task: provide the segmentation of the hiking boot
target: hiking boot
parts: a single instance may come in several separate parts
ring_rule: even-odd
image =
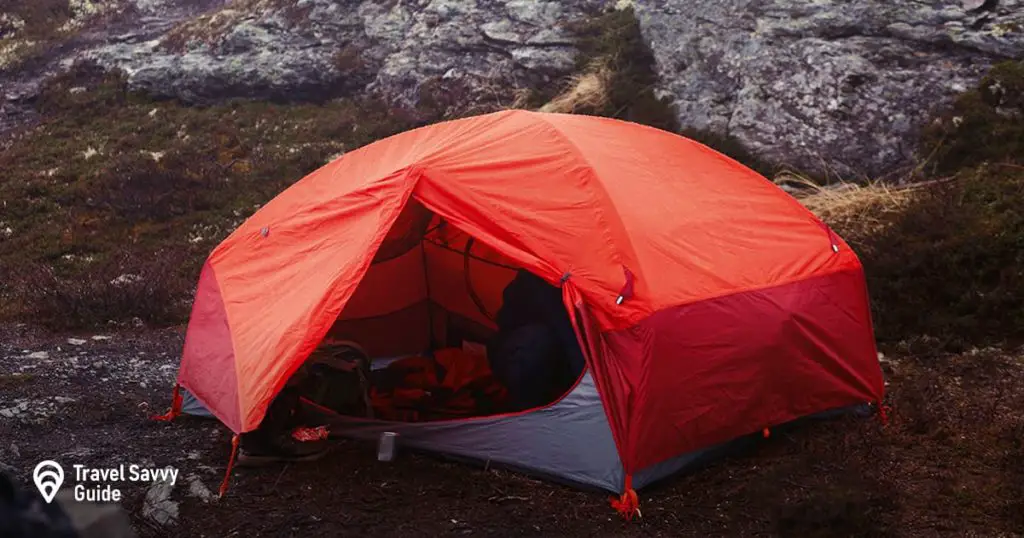
[[[274,444],[264,444],[244,446],[239,450],[238,465],[242,467],[255,467],[279,463],[305,462],[319,459],[329,451],[330,446],[328,442],[323,440],[311,441],[299,441],[289,435],[285,435],[275,440]]]

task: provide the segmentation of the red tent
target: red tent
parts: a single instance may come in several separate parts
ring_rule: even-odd
[[[501,260],[474,274],[478,295],[494,304],[515,267],[525,268],[560,288],[577,328],[629,489],[633,473],[672,458],[824,410],[882,399],[883,381],[876,354],[864,276],[856,254],[814,214],[762,176],[701,144],[665,131],[611,119],[520,111],[505,111],[415,129],[352,151],[297,182],[255,213],[215,249],[202,269],[178,381],[236,434],[257,428],[269,403],[290,376],[330,332],[357,336],[378,355],[419,351],[435,329],[432,311],[447,310],[485,323],[463,285],[462,246],[470,236],[477,241],[478,259]],[[423,256],[400,256],[417,245],[446,222],[458,247],[423,249]]]

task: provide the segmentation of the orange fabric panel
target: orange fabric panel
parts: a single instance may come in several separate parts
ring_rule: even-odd
[[[746,290],[759,289],[859,266],[856,255],[837,237],[840,253],[834,253],[828,233],[815,215],[767,179],[735,161],[699,143],[665,131],[638,125],[625,125],[614,120],[573,115],[549,115],[544,120],[581,152],[594,175],[589,187],[606,200],[628,236],[628,252],[635,257],[629,269],[637,275],[637,300],[647,304],[645,310],[653,311]],[[616,324],[620,328],[634,323]]]
[[[443,387],[457,390],[477,379],[483,378],[492,374],[486,356],[457,348],[445,348],[437,351],[434,355],[435,360],[445,369],[446,373],[441,383]]]
[[[433,301],[444,309],[458,314],[489,327],[494,327],[494,322],[483,314],[470,296],[465,275],[465,254],[448,250],[428,242],[425,246],[427,257],[427,275],[430,282],[430,294]],[[469,263],[470,283],[489,315],[493,317],[501,306],[502,292],[516,273],[508,268],[493,265],[470,257]],[[474,246],[473,253],[478,249]]]
[[[427,286],[423,260],[423,249],[418,246],[396,258],[373,264],[369,269],[343,310],[340,319],[348,319],[381,316],[412,306],[427,299]]]
[[[237,373],[241,423],[231,425],[235,431],[248,431],[258,426],[270,401],[322,339],[361,280],[383,238],[406,203],[416,177],[407,171],[377,177],[344,173],[346,181],[328,181],[339,172],[337,164],[320,170],[282,193],[256,213],[214,250],[209,261],[216,271],[233,339],[234,365]],[[353,158],[354,169],[377,169]],[[183,376],[189,376],[189,355],[183,359]]]
[[[639,266],[626,230],[600,185],[596,171],[587,164],[588,156],[549,123],[548,116],[524,111],[504,113],[504,121],[489,128],[486,133],[470,133],[454,142],[450,152],[438,155],[420,164],[422,176],[414,192],[416,199],[460,229],[505,254],[520,265],[555,285],[566,271],[572,273],[587,301],[595,306],[595,315],[606,328],[631,324],[650,312],[642,293],[636,299],[617,306],[616,299],[626,283],[623,267],[635,268]],[[620,123],[620,136],[630,136],[628,124]],[[642,292],[646,285],[642,280],[636,283]],[[601,148],[588,148],[593,151],[605,151]]]

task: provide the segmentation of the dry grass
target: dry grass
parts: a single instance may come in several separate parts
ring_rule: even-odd
[[[609,89],[614,75],[607,59],[598,59],[592,62],[589,69],[576,75],[571,79],[571,83],[566,90],[541,107],[538,111],[557,113],[574,113],[580,110],[589,109],[601,109],[608,105],[610,101]]]
[[[900,187],[880,182],[861,184],[843,182],[828,186],[822,186],[801,175],[787,173],[776,178],[775,183],[798,187],[802,190],[794,195],[803,205],[834,227],[851,231],[862,236],[883,231],[892,223],[892,217],[906,210],[913,202],[921,185]]]

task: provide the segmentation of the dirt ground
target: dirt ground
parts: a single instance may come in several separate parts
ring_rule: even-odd
[[[414,536],[873,536],[1024,536],[1024,352],[989,349],[953,356],[884,358],[891,408],[888,427],[875,418],[846,418],[812,423],[787,431],[779,430],[739,454],[640,493],[643,521],[626,524],[609,507],[606,494],[574,490],[512,474],[402,452],[394,463],[377,462],[374,445],[345,441],[321,461],[293,466],[235,470],[227,496],[215,498],[229,456],[229,432],[217,422],[186,417],[169,424],[151,421],[148,416],[166,409],[183,337],[183,330],[126,329],[104,334],[48,335],[20,326],[0,327],[0,465],[30,487],[32,467],[44,458],[103,467],[126,463],[177,467],[182,475],[163,501],[148,485],[126,484],[124,505],[141,536],[355,536],[372,534]],[[75,483],[72,472],[64,484]]]

